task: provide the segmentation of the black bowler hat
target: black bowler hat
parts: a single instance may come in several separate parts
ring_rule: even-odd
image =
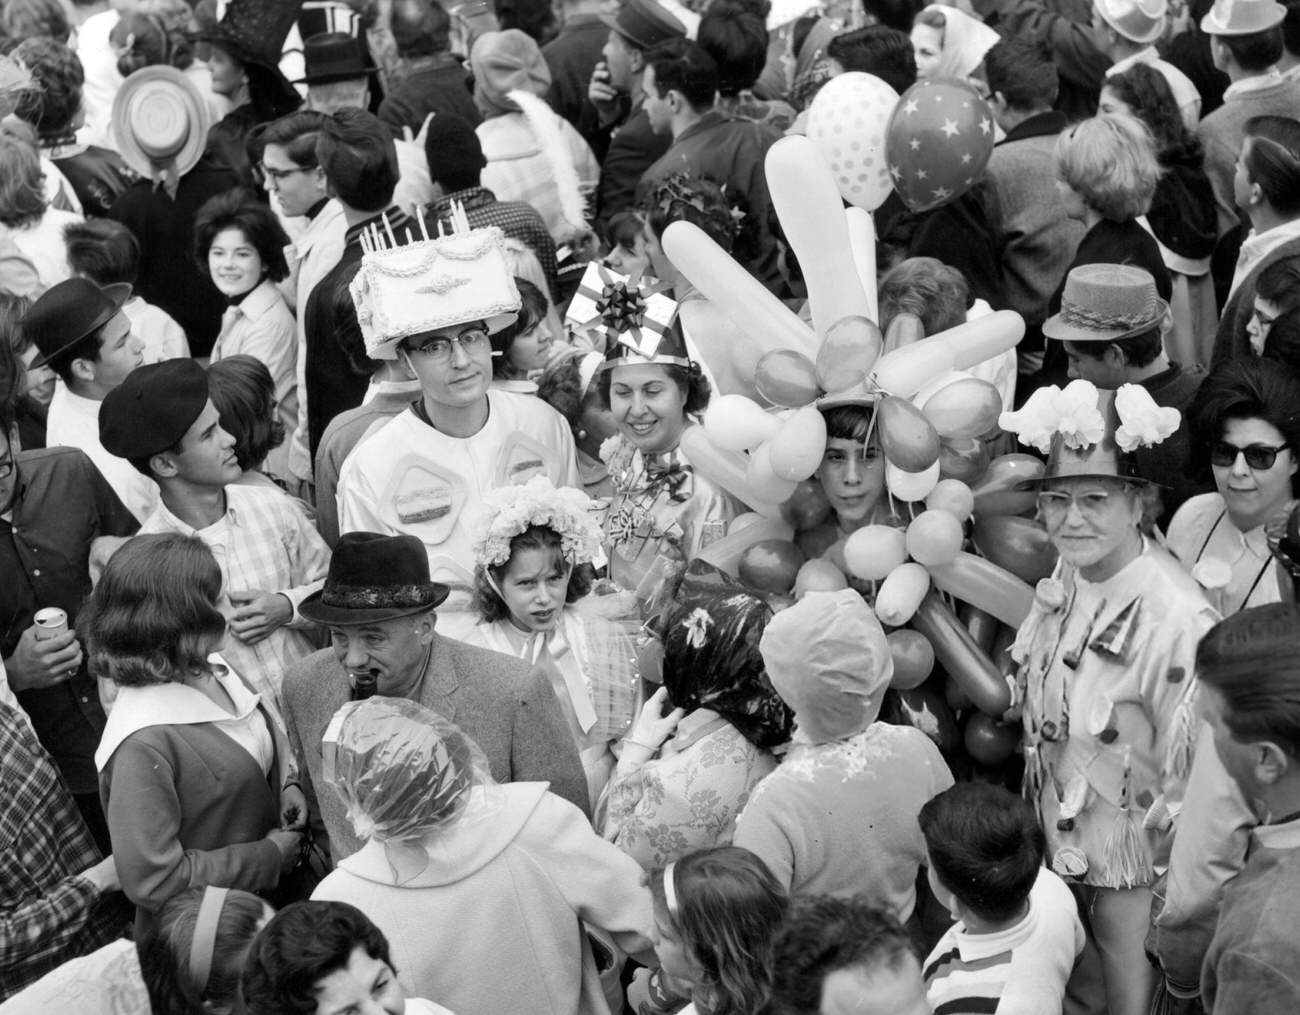
[[[306,40],[303,46],[304,76],[293,83],[323,84],[365,77],[377,69],[368,65],[360,41],[347,33],[319,33]]]
[[[102,402],[99,411],[100,442],[111,454],[128,459],[146,458],[175,447],[203,411],[209,400],[207,372],[193,359],[177,358],[138,367],[129,373],[121,385],[109,392]]]
[[[350,532],[341,536],[334,550],[322,590],[307,597],[300,605],[299,612],[304,618],[317,623],[342,626],[379,622],[429,610],[441,604],[450,593],[447,587],[430,579],[427,554],[423,543],[413,535],[390,536],[369,532]]]
[[[673,38],[685,38],[688,30],[675,15],[654,0],[627,0],[616,14],[600,16],[603,22],[642,51]]]
[[[85,278],[75,277],[60,282],[43,293],[31,307],[21,321],[24,337],[37,346],[39,354],[30,366],[41,367],[104,325],[117,314],[131,294],[131,285],[115,284],[102,288]]]

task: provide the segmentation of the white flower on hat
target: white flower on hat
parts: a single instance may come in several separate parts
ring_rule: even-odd
[[[998,420],[1001,428],[1016,435],[1021,443],[1034,447],[1044,454],[1049,453],[1054,436],[1060,434],[1066,447],[1077,450],[1089,447],[1101,440],[1105,433],[1105,421],[1097,406],[1098,392],[1093,384],[1084,380],[1074,380],[1063,389],[1055,385],[1041,388],[1034,392],[1018,412],[1003,412]]]
[[[476,562],[485,567],[501,566],[510,560],[510,542],[533,525],[551,528],[561,538],[561,553],[572,564],[590,563],[599,557],[602,532],[592,509],[592,502],[584,492],[569,487],[555,488],[546,476],[536,476],[524,485],[499,488],[484,494],[482,508],[478,518],[472,545]]]
[[[1115,406],[1121,423],[1115,434],[1116,444],[1125,452],[1131,452],[1140,447],[1148,447],[1161,443],[1177,430],[1182,417],[1176,408],[1158,406],[1146,388],[1136,384],[1124,384],[1116,391]]]

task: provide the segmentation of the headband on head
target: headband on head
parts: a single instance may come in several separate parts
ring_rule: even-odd
[[[207,886],[205,890],[196,920],[191,945],[189,961],[190,976],[197,988],[197,994],[201,998],[205,992],[210,975],[219,920],[229,893],[230,888]]]
[[[678,918],[680,914],[677,892],[675,886],[675,873],[676,861],[672,861],[663,869],[663,883],[665,898],[665,904],[669,914],[674,920]]]

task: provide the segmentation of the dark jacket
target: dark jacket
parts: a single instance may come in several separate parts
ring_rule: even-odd
[[[1213,253],[1217,237],[1217,214],[1213,189],[1204,170],[1202,157],[1198,153],[1194,158],[1184,157],[1162,163],[1163,174],[1158,182],[1147,219],[1155,235],[1163,245],[1181,256],[1193,259],[1209,257]]]
[[[73,629],[81,606],[91,589],[89,557],[92,540],[104,536],[129,536],[138,529],[138,523],[83,452],[77,449],[62,447],[16,453],[17,489],[12,511],[12,524],[0,520],[0,613],[7,625],[0,633],[0,651],[9,658],[39,608],[63,608]],[[105,720],[96,685],[83,665],[72,679],[52,687],[18,692],[18,697],[40,740],[53,757],[74,794],[96,793],[98,784],[93,758]]]
[[[583,133],[583,127],[595,122],[595,111],[587,97],[588,86],[595,67],[602,58],[602,51],[609,34],[609,28],[597,14],[580,14],[567,17],[561,32],[541,49],[551,74],[552,83],[546,98],[553,109]],[[594,141],[584,133],[584,139],[596,151],[596,143],[601,143],[601,132],[593,132]]]
[[[1188,370],[1172,363],[1169,369],[1141,382],[1158,406],[1177,408],[1182,415],[1179,428],[1161,444],[1135,450],[1134,457],[1138,475],[1162,485],[1161,513],[1158,523],[1162,531],[1166,529],[1172,516],[1183,503],[1193,496],[1214,490],[1213,484],[1193,474],[1187,463],[1190,450],[1190,425],[1188,411],[1205,376],[1204,368]]]
[[[171,315],[186,333],[193,356],[208,356],[219,332],[226,302],[211,280],[205,263],[201,268],[192,257],[194,222],[199,207],[207,200],[238,185],[236,173],[210,153],[205,153],[196,166],[179,179],[175,201],[148,179],[135,182],[114,203],[108,216],[131,228],[140,244],[141,257],[135,293]]]
[[[94,146],[89,146],[75,154],[50,158],[72,187],[87,216],[102,217],[108,216],[113,203],[138,177],[117,152]]]
[[[637,185],[645,171],[667,152],[672,140],[668,134],[654,134],[644,108],[638,105],[630,114],[627,120],[616,128],[608,143],[608,150],[602,165],[599,194],[598,219],[606,223],[615,214],[635,207]]]
[[[393,86],[379,108],[379,118],[400,134],[402,127],[408,127],[417,134],[428,114],[450,114],[460,117],[475,127],[482,118],[473,102],[468,71],[452,54],[444,53],[418,60],[410,73]]]
[[[1245,329],[1253,312],[1257,280],[1264,268],[1280,260],[1300,256],[1300,237],[1282,244],[1267,254],[1246,274],[1241,283],[1228,299],[1222,311],[1211,357],[1211,367],[1216,366],[1228,359],[1253,355]]]

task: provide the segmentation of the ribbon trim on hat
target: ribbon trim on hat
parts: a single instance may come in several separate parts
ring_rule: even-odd
[[[378,609],[416,607],[428,604],[438,597],[439,588],[436,582],[404,585],[388,586],[327,585],[322,592],[321,604],[344,609]]]
[[[1108,330],[1116,327],[1134,328],[1148,322],[1154,327],[1156,322],[1154,305],[1150,305],[1142,312],[1123,314],[1106,313],[1090,309],[1079,304],[1068,302],[1062,305],[1060,316],[1065,323],[1094,330]]]

